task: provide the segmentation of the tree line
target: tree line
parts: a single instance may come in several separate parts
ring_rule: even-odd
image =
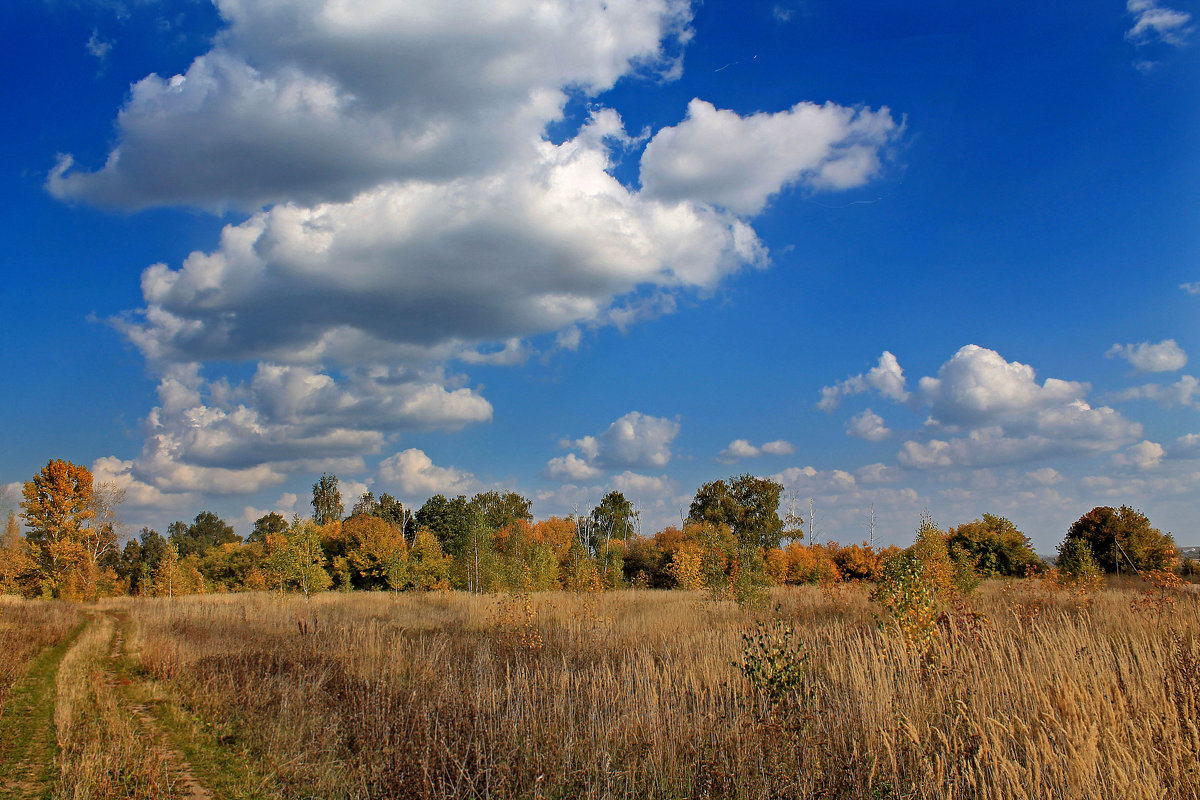
[[[11,510],[0,543],[0,593],[82,600],[117,594],[168,596],[196,593],[259,590],[312,593],[330,590],[462,590],[476,592],[553,590],[596,591],[625,587],[703,589],[742,598],[771,585],[878,579],[896,559],[913,550],[863,544],[813,543],[814,523],[791,512],[780,519],[781,483],[747,474],[701,485],[680,524],[643,536],[638,509],[619,491],[609,491],[591,511],[534,521],[530,500],[513,491],[486,491],[470,497],[435,495],[414,511],[389,494],[366,493],[354,500],[347,515],[337,476],[324,473],[313,485],[311,517],[286,519],[274,511],[257,519],[245,540],[213,511],[200,511],[191,522],[173,521],[163,533],[147,528],[122,544],[118,509],[124,495],[112,484],[95,484],[86,467],[54,459],[24,485],[20,505],[25,532]],[[1173,569],[1177,553],[1171,535],[1161,533],[1137,510],[1124,506],[1094,508],[1072,525],[1059,548],[1059,564],[1068,570],[1121,571]],[[978,577],[1021,576],[1044,567],[1025,534],[1006,518],[988,513],[973,521],[941,530],[923,518],[918,541],[937,540],[956,571]]]

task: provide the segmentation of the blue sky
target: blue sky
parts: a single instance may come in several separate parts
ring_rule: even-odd
[[[701,482],[745,472],[776,477],[805,512],[812,497],[821,539],[862,540],[871,506],[880,542],[908,543],[922,509],[947,526],[990,512],[1009,516],[1047,553],[1074,519],[1095,505],[1134,504],[1183,543],[1200,543],[1200,372],[1200,165],[1200,7],[1192,0],[1004,4],[824,2],[439,2],[15,0],[0,11],[5,151],[0,242],[4,269],[0,481],[12,490],[52,458],[68,458],[127,490],[123,516],[131,531],[215,509],[243,532],[267,510],[307,513],[311,485],[324,470],[339,474],[346,498],[369,487],[419,505],[428,495],[510,487],[534,499],[538,517],[588,509],[614,487],[638,503],[647,532],[676,521]]]

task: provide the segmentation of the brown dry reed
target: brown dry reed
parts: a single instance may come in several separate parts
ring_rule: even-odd
[[[1110,589],[1082,600],[1026,581],[986,584],[967,605],[943,617],[931,647],[919,652],[880,620],[862,590],[830,592],[813,587],[774,590],[771,611],[754,611],[687,592],[624,591],[598,595],[549,593],[513,598],[452,593],[320,595],[312,599],[264,594],[113,601],[131,614],[130,643],[148,672],[180,695],[187,706],[277,774],[283,796],[331,798],[1021,798],[1195,798],[1200,796],[1199,607],[1190,595],[1163,614],[1146,612],[1130,589]],[[804,676],[787,703],[765,703],[741,669],[745,632],[773,616],[791,627],[807,658]]]

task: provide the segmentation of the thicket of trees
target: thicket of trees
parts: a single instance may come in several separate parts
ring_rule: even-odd
[[[113,485],[94,485],[88,469],[56,459],[25,484],[20,506],[26,529],[23,535],[14,510],[8,516],[0,542],[0,592],[84,600],[119,593],[168,596],[200,592],[271,590],[310,593],[328,590],[425,590],[455,588],[475,592],[565,589],[580,591],[625,587],[702,589],[742,599],[770,585],[877,579],[920,563],[940,565],[937,580],[962,585],[983,577],[1020,576],[1043,566],[1023,533],[1008,518],[990,514],[943,531],[925,516],[912,546],[877,549],[867,544],[805,543],[803,529],[785,531],[779,513],[780,483],[745,474],[702,485],[681,525],[643,536],[637,509],[618,491],[608,492],[591,511],[533,521],[530,500],[514,492],[487,491],[470,497],[435,495],[414,511],[388,494],[364,493],[345,514],[337,476],[325,474],[313,485],[313,517],[286,519],[274,511],[258,519],[245,541],[216,513],[201,510],[191,523],[172,522],[165,535],[146,528],[119,548],[121,494]],[[1072,525],[1059,551],[1064,570],[1168,570],[1176,564],[1174,541],[1151,526],[1143,514],[1126,507],[1093,509]]]

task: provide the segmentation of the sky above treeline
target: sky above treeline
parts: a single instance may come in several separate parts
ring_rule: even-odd
[[[1007,516],[1049,553],[1072,521],[1095,505],[1134,505],[1182,544],[1200,544],[1200,48],[1197,0],[966,4],[940,1],[422,0],[10,0],[0,11],[4,214],[0,221],[4,271],[0,475],[10,497],[51,458],[66,458],[127,489],[122,517],[131,532],[213,509],[244,534],[267,511],[310,514],[311,486],[324,471],[339,475],[346,508],[367,488],[419,506],[428,496],[511,488],[533,499],[538,518],[588,510],[613,488],[636,502],[647,534],[678,521],[701,483],[746,472],[776,478],[807,517],[811,497],[821,540],[862,541],[873,508],[878,542],[908,544],[923,509],[945,527],[991,513]]]

